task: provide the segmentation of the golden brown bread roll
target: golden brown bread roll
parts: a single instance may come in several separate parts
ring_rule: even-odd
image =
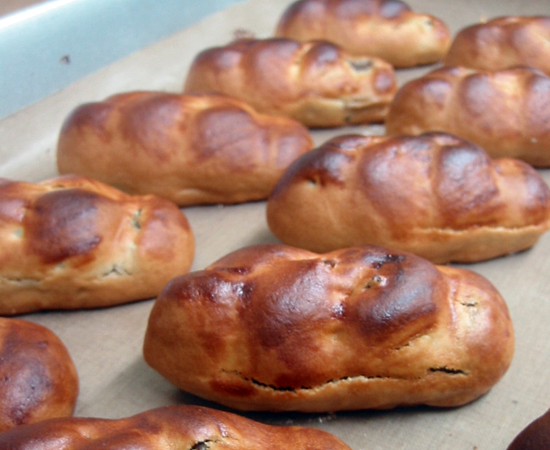
[[[194,238],[186,218],[172,202],[153,196],[130,196],[102,183],[74,176],[48,180],[38,184],[0,180],[0,315],[10,315],[45,309],[69,309],[108,306],[152,297],[157,295],[168,280],[189,270],[194,256]]]
[[[550,410],[545,413],[545,414],[534,421],[519,434],[510,445],[507,450],[546,450],[550,449]]]
[[[323,252],[354,245],[375,244],[409,251],[437,263],[454,262],[474,262],[526,249],[534,244],[542,233],[550,229],[550,191],[541,176],[530,166],[518,160],[509,159],[491,160],[480,147],[444,133],[432,133],[419,136],[379,137],[352,135],[335,138],[296,161],[282,177],[268,200],[267,219],[270,229],[284,243],[314,251]]]
[[[219,92],[244,100],[260,112],[291,117],[311,127],[326,127],[383,121],[390,103],[397,89],[394,71],[390,65],[379,58],[351,56],[335,45],[325,42],[312,42],[302,43],[286,39],[268,39],[264,40],[242,39],[223,47],[209,48],[195,58],[186,80],[184,92],[198,91]]]
[[[387,134],[420,134],[427,131],[441,131],[450,133],[481,145],[492,157],[512,157],[521,159],[535,166],[550,166],[550,78],[537,71],[525,67],[493,72],[452,67],[437,70],[406,84],[398,91],[386,120]]]
[[[384,59],[396,67],[402,68],[434,63],[440,61],[447,51],[451,42],[450,33],[446,25],[440,20],[430,15],[414,13],[409,6],[398,0],[299,0],[289,6],[279,22],[276,32],[277,36],[303,41],[320,39],[335,43],[350,53],[359,56],[371,55]]]
[[[57,157],[59,173],[74,173],[96,179],[134,193],[159,195],[182,205],[213,203],[236,203],[245,201],[265,199],[282,173],[293,160],[313,147],[312,140],[306,128],[293,120],[259,114],[243,102],[220,95],[181,95],[156,92],[132,92],[113,96],[102,102],[86,104],[79,107],[65,121],[59,139]]]
[[[478,24],[465,28],[458,33],[444,59],[444,64],[450,66],[461,66],[484,70],[501,70],[520,65],[527,65],[538,69],[550,76],[550,17],[542,16],[523,17],[519,16],[508,16],[496,18],[485,23]]]
[[[14,450],[154,450],[182,449],[195,450],[286,450],[290,448],[296,450],[350,450],[346,444],[334,436],[322,430],[292,426],[275,426],[263,424],[234,414],[198,406],[179,405],[154,409],[128,418],[115,420],[84,418],[76,418],[52,420],[11,430],[0,435],[0,448]]]
[[[172,280],[157,299],[151,312],[144,344],[144,355],[147,362],[170,381],[183,390],[237,409],[254,410],[321,412],[422,404],[445,407],[466,404],[489,390],[507,370],[513,354],[514,336],[507,308],[500,295],[488,281],[472,272],[451,267],[438,267],[414,255],[373,246],[356,247],[320,255],[281,245],[265,245],[238,250],[205,269]]]
[[[52,418],[72,415],[77,398],[79,385],[77,373],[67,349],[55,334],[43,326],[18,319],[0,318],[0,432],[16,426],[32,423]],[[5,445],[0,447],[6,449]]]

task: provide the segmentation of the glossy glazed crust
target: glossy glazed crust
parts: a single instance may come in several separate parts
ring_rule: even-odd
[[[79,107],[65,121],[59,139],[57,157],[59,173],[74,173],[96,179],[133,193],[158,195],[181,205],[212,203],[235,203],[266,198],[280,176],[292,161],[313,147],[308,130],[299,123],[286,118],[268,116],[257,113],[242,102],[219,95],[181,95],[156,92],[132,92],[113,96],[102,102],[86,104]]]
[[[323,252],[360,244],[376,244],[409,251],[437,263],[454,262],[474,262],[522,250],[533,245],[542,233],[550,228],[550,191],[542,178],[532,167],[518,160],[509,159],[491,160],[480,147],[443,133],[429,133],[417,137],[409,136],[387,137],[345,136],[333,139],[296,161],[282,177],[268,200],[267,219],[270,229],[284,243],[314,251]]]
[[[420,134],[427,131],[441,131],[450,133],[480,145],[493,157],[511,157],[521,159],[535,166],[543,167],[550,166],[550,84],[550,78],[537,71],[526,68],[519,68],[493,72],[454,67],[450,67],[434,71],[423,77],[405,84],[398,92],[391,106],[386,122],[387,134]]]
[[[290,5],[280,19],[276,32],[277,36],[303,41],[312,40],[326,40],[337,44],[350,53],[359,56],[374,56],[384,59],[396,67],[402,68],[434,63],[440,61],[448,50],[451,41],[449,29],[442,21],[430,15],[414,13],[405,3],[397,0],[300,0]]]
[[[510,445],[507,450],[548,450],[550,447],[550,410],[545,413],[545,414],[534,421],[519,434]]]
[[[144,344],[144,357],[149,364],[181,389],[237,409],[252,410],[323,412],[423,404],[446,407],[470,402],[484,393],[500,379],[510,364],[514,347],[513,329],[504,301],[488,281],[469,271],[436,266],[413,255],[376,247],[357,247],[320,255],[281,245],[264,245],[237,250],[206,269],[172,280],[156,301],[150,316]]]
[[[79,386],[77,373],[68,351],[58,337],[45,327],[29,322],[16,319],[0,318],[0,433],[13,427],[57,417],[63,417],[72,415],[77,398]]]
[[[0,435],[0,448],[12,450],[113,450],[126,449],[157,450],[175,449],[183,450],[286,450],[290,448],[298,450],[351,450],[342,441],[324,431],[311,428],[269,426],[234,414],[196,406],[179,405],[150,410],[132,417],[116,420],[81,418],[59,419],[11,430]]]
[[[527,65],[538,69],[550,76],[550,17],[542,16],[523,17],[519,16],[508,16],[493,19],[488,22],[470,26],[460,31],[455,38],[444,60],[444,65],[455,66],[461,66],[484,70],[501,70],[520,65]]]
[[[312,42],[302,43],[286,39],[276,39],[256,40],[247,39],[234,42],[224,47],[218,47],[205,50],[196,57],[190,69],[184,88],[185,92],[220,92],[240,99],[250,104],[257,110],[266,113],[291,117],[310,127],[324,127],[383,121],[390,103],[397,89],[394,71],[391,65],[377,58],[351,56],[335,45],[325,42]]]
[[[74,176],[68,176],[48,180],[38,184],[0,180],[0,315],[11,315],[46,309],[70,309],[108,306],[157,296],[168,280],[189,270],[194,256],[194,238],[186,218],[174,204],[154,196],[130,196],[102,183]]]

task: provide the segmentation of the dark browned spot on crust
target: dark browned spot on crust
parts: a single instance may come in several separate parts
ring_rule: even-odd
[[[364,262],[376,270],[376,276],[380,277],[380,282],[372,284],[369,289],[362,289],[349,299],[344,316],[344,320],[348,320],[364,336],[373,342],[392,341],[396,339],[402,342],[406,342],[413,336],[430,328],[434,325],[434,319],[438,310],[437,298],[440,294],[441,275],[433,265],[419,258],[397,254],[386,254],[382,250],[372,253],[365,257]],[[405,334],[399,332],[406,329]]]
[[[63,190],[50,192],[39,197],[34,205],[34,211],[27,213],[23,221],[25,228],[31,237],[26,241],[29,250],[40,257],[45,264],[57,263],[67,258],[89,253],[100,244],[102,238],[96,228],[99,203],[108,201],[94,193],[76,189]]]
[[[276,144],[277,151],[276,166],[277,167],[283,170],[285,169],[302,154],[303,154],[310,150],[313,146],[311,138],[306,128],[296,124],[296,126],[288,126],[284,128],[276,129],[272,129],[271,132],[272,139],[277,139]]]
[[[258,344],[266,348],[283,347],[287,341],[299,338],[300,334],[330,317],[330,311],[326,310],[325,306],[327,294],[329,270],[323,262],[316,259],[312,260],[288,261],[285,265],[271,267],[268,281],[258,285],[254,293],[254,301],[251,305],[252,309],[247,312],[248,325],[256,337]]]
[[[13,425],[21,425],[28,422],[37,408],[42,404],[51,391],[51,382],[41,357],[48,349],[48,343],[43,340],[33,342],[24,335],[25,329],[13,326],[6,335],[3,346],[0,351],[0,391],[1,403],[0,408],[9,418]]]
[[[457,96],[463,109],[474,119],[484,115],[487,111],[488,107],[494,108],[502,105],[502,98],[503,94],[496,90],[493,82],[487,73],[479,73],[463,78],[462,82],[457,85]]]
[[[121,110],[120,131],[126,140],[135,143],[131,146],[137,151],[143,151],[163,162],[167,161],[180,150],[178,146],[171,137],[181,132],[181,127],[185,128],[187,124],[182,116],[182,109],[181,96],[175,94],[151,93],[135,100]]]
[[[515,165],[520,169],[522,176],[522,180],[526,190],[525,201],[524,207],[526,212],[525,217],[529,219],[529,223],[534,224],[539,224],[550,219],[550,190],[543,178],[539,176],[538,172],[528,164],[518,160]]]
[[[108,131],[106,125],[108,119],[112,112],[113,105],[107,102],[100,102],[96,103],[90,103],[82,105],[75,109],[64,122],[61,130],[60,137],[72,130],[78,132],[82,129],[92,132],[100,138],[103,142],[107,142],[111,139],[111,135]]]
[[[327,42],[318,42],[309,49],[303,60],[308,67],[314,67],[318,70],[323,70],[323,68],[339,62],[341,52],[340,48]]]
[[[532,136],[527,136],[527,138],[544,139],[544,136],[550,136],[549,124],[550,122],[550,77],[533,74],[526,79],[525,93],[529,93],[525,97],[525,103],[522,112],[525,116],[526,124],[532,132]]]
[[[279,181],[271,195],[275,197],[286,190],[286,186],[291,184],[297,180],[302,180],[323,186],[330,184],[334,184],[339,186],[343,186],[345,182],[341,170],[355,158],[351,155],[342,153],[329,146],[324,146],[317,149],[310,151],[299,158],[288,168]]]
[[[465,228],[475,225],[492,225],[498,222],[498,218],[494,213],[500,204],[493,201],[500,194],[496,185],[491,168],[491,160],[479,147],[464,143],[460,145],[443,147],[439,155],[439,160],[437,165],[440,169],[436,176],[435,186],[438,202],[438,206],[444,222],[441,226],[458,229]]]
[[[223,161],[224,169],[229,172],[236,171],[249,171],[259,162],[267,158],[270,144],[268,134],[265,129],[258,125],[247,112],[235,107],[225,107],[205,110],[196,118],[191,146],[194,152],[197,162],[203,162],[207,160],[217,158]]]
[[[302,48],[302,44],[294,40],[284,39],[272,38],[271,39],[252,41],[243,51],[247,52],[243,56],[242,66],[243,73],[247,73],[247,79],[249,83],[248,89],[265,89],[265,95],[277,95],[286,98],[289,94],[281,84],[280,80],[287,76],[287,68],[296,58]]]

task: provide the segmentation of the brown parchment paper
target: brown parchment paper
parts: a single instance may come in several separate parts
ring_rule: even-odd
[[[414,450],[445,449],[491,450],[504,449],[524,426],[550,408],[550,232],[531,250],[516,255],[467,266],[492,281],[507,301],[516,331],[516,352],[510,371],[488,394],[470,405],[453,409],[411,408],[383,411],[340,412],[333,414],[242,414],[260,421],[284,425],[289,424],[319,427],[335,434],[356,450]],[[289,0],[249,0],[216,14],[173,36],[113,64],[31,107],[0,121],[0,176],[37,182],[56,175],[55,150],[58,132],[65,117],[80,103],[99,100],[117,92],[139,89],[179,91],[190,63],[196,54],[204,48],[227,43],[237,30],[246,30],[260,37],[269,37]],[[127,416],[155,407],[179,403],[200,404],[222,408],[179,391],[145,364],[141,352],[144,331],[153,300],[118,307],[86,311],[36,313],[21,317],[48,326],[62,339],[69,349],[79,372],[81,388],[75,415],[114,418]],[[227,253],[247,245],[276,241],[266,226],[264,201],[234,206],[191,207],[184,210],[196,234],[197,251],[193,269],[201,269]],[[550,2],[546,0],[409,0],[415,11],[432,13],[446,21],[454,34],[464,26],[496,16],[510,14],[550,14]],[[313,132],[317,145],[332,136],[349,132],[383,134],[382,125]],[[400,82],[417,77],[429,68],[402,71],[398,74]],[[541,170],[546,181],[550,183],[550,170]]]

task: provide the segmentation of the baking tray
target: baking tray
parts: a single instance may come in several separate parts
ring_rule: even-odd
[[[524,426],[550,408],[550,343],[547,326],[550,322],[550,234],[546,234],[533,249],[515,255],[466,266],[490,280],[499,290],[508,304],[516,332],[516,352],[510,370],[490,392],[475,402],[459,408],[442,409],[422,407],[379,411],[344,412],[320,414],[288,414],[248,413],[244,415],[264,422],[283,425],[289,424],[318,427],[335,434],[356,450],[398,449],[444,449],[503,450]],[[250,0],[215,14],[174,35],[100,70],[36,104],[0,121],[0,176],[35,181],[55,176],[55,147],[58,133],[65,116],[80,103],[102,99],[113,93],[137,89],[156,89],[176,92],[180,90],[189,65],[196,54],[207,47],[226,43],[240,30],[246,30],[261,38],[270,36],[278,18],[290,1]],[[166,381],[143,361],[141,350],[147,320],[153,300],[98,310],[34,313],[21,317],[48,326],[65,342],[79,371],[81,387],[75,415],[114,418],[127,416],[155,407],[180,403],[199,404],[226,409],[181,392]],[[239,205],[194,207],[183,209],[195,232],[197,248],[193,269],[199,270],[229,252],[248,245],[278,241],[269,231],[265,219],[265,201]],[[464,26],[496,16],[508,14],[550,14],[550,3],[546,0],[519,1],[471,0],[451,3],[433,0],[412,0],[408,3],[417,11],[432,13],[448,23],[453,33]],[[380,134],[384,131],[381,125],[318,131],[312,133],[317,144],[332,136],[352,132]],[[418,76],[429,68],[399,71],[399,83]],[[550,182],[550,171],[541,170],[546,182]]]

